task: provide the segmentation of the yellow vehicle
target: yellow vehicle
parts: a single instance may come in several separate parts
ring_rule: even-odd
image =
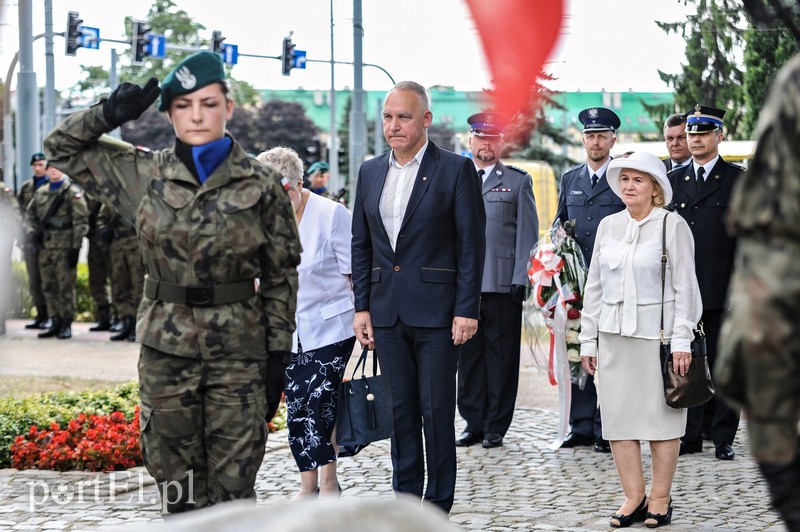
[[[549,163],[543,161],[515,159],[504,160],[504,164],[514,166],[526,171],[532,176],[532,185],[539,221],[539,237],[543,236],[551,227],[557,211],[558,195],[556,184],[555,172]]]

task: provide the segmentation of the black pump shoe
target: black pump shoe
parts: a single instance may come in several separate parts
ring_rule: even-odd
[[[633,523],[645,521],[645,515],[650,515],[647,511],[648,505],[646,495],[640,504],[631,514],[625,515],[615,513],[611,517],[612,520],[617,520],[617,525],[613,521],[609,521],[609,525],[614,528],[623,528],[630,527]]]
[[[667,514],[655,514],[648,512],[646,514],[645,526],[649,528],[657,528],[671,523],[672,512],[673,512],[672,500],[670,497],[670,502],[668,508]],[[651,524],[646,522],[646,521],[651,519],[657,521]]]

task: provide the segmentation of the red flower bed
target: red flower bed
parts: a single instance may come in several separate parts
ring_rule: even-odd
[[[11,448],[12,466],[17,469],[45,469],[61,471],[75,470],[106,471],[124,470],[142,464],[139,442],[139,407],[137,407],[132,421],[128,422],[120,411],[104,416],[80,414],[78,418],[70,421],[64,430],[55,422],[47,429],[39,430],[34,424],[25,435],[16,436]]]

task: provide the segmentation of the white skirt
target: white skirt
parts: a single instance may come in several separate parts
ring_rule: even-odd
[[[669,440],[684,436],[687,417],[687,409],[675,409],[667,406],[664,396],[662,376],[660,371],[659,340],[624,337],[620,335],[600,332],[599,337],[596,383],[602,420],[602,435],[605,440]]]

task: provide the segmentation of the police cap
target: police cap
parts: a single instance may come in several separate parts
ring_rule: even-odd
[[[161,113],[168,109],[171,101],[175,96],[191,93],[215,82],[221,82],[226,79],[223,62],[220,54],[208,51],[201,51],[189,56],[179,63],[162,81],[160,100],[158,109]]]
[[[479,112],[468,117],[467,121],[470,126],[470,132],[480,137],[503,137],[502,133],[508,122],[504,116],[494,112]]]
[[[684,115],[686,119],[686,134],[698,134],[721,129],[723,125],[723,118],[726,112],[725,110],[697,104]]]
[[[45,155],[41,152],[38,152],[33,154],[31,158],[30,165],[33,165],[35,162],[40,161],[45,161],[47,160]]]
[[[603,107],[592,107],[582,110],[579,114],[578,118],[583,126],[583,132],[596,131],[608,131],[615,132],[620,126],[621,122],[617,114],[611,110]]]

